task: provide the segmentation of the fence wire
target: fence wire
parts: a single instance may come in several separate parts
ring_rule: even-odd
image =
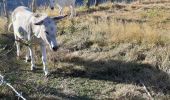
[[[27,99],[22,96],[22,92],[20,93],[9,83],[6,81],[5,82],[4,75],[3,77],[0,73],[0,86],[5,85],[6,85],[12,89],[16,94],[16,96],[17,96],[22,99],[25,100]]]
[[[5,34],[9,32],[7,32],[8,24],[8,17],[7,19],[4,15],[4,11],[3,13],[4,10],[2,2],[1,1],[3,0],[0,0],[0,35],[1,33]],[[6,85],[12,89],[12,91],[14,91],[18,97],[24,99],[22,100],[26,100],[27,99],[23,97],[22,94],[23,93],[20,93],[9,83],[3,78],[5,77],[0,74],[0,86]],[[26,4],[25,5],[23,1],[25,1],[27,0],[17,0],[18,4],[19,3],[19,1],[20,1],[20,3],[19,5],[29,6],[27,5],[29,5],[30,0],[28,0],[28,3]],[[124,2],[129,1],[130,2],[137,1],[139,0],[111,0],[114,2]],[[16,3],[17,2],[14,0],[8,0],[6,1],[11,1],[15,2],[15,3],[14,3],[12,4],[16,4]],[[169,1],[167,0],[155,0],[156,1]],[[18,6],[18,5],[14,5],[13,7],[11,8],[15,8],[17,6]],[[142,0],[144,2],[149,0]],[[41,1],[46,2],[44,0]],[[150,0],[150,1],[154,1],[154,0]],[[47,2],[46,5],[48,5]],[[7,5],[8,7],[10,6],[8,5]],[[10,11],[9,9],[8,13]],[[105,0],[108,1],[110,0]],[[11,3],[6,3],[9,4]]]

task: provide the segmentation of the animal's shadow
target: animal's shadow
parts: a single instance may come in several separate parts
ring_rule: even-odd
[[[132,84],[138,85],[141,86],[144,84],[148,87],[152,88],[155,92],[155,93],[159,92],[163,92],[165,94],[170,94],[170,82],[169,75],[165,72],[156,68],[155,66],[151,66],[150,64],[142,64],[134,62],[127,62],[114,60],[104,61],[100,60],[100,61],[87,60],[77,57],[69,61],[66,61],[67,63],[70,62],[69,63],[84,67],[84,70],[80,70],[72,68],[72,69],[68,72],[61,68],[55,70],[50,73],[50,77],[60,77],[58,76],[67,77],[74,77],[89,78],[89,79],[110,81],[119,83]]]
[[[40,97],[28,97],[30,96],[26,97],[31,100],[38,100],[36,99],[45,100],[95,100],[92,98],[90,98],[86,96],[79,96],[72,94],[66,94],[61,92],[62,90],[61,89],[57,89],[46,85],[47,86],[43,85],[39,85],[39,88],[38,86],[36,91],[33,92],[37,92],[41,94],[43,94],[45,95],[39,98]],[[49,96],[46,96],[47,95]]]

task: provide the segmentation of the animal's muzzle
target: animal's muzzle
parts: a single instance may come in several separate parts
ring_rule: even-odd
[[[53,49],[53,51],[57,51],[59,47],[57,46],[55,46],[51,49]]]
[[[54,10],[54,7],[51,7],[51,10]]]

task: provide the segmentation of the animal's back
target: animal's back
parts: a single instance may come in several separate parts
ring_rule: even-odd
[[[32,14],[31,9],[28,8],[23,6],[19,6],[21,7],[18,7],[13,11],[12,16],[12,20],[14,28],[14,32],[18,37],[22,38],[26,37],[24,36],[30,31],[29,27],[30,29],[30,25],[33,12]]]
[[[12,16],[12,21],[18,20],[22,20],[30,18],[30,15],[32,15],[31,9],[28,8],[23,6],[19,6],[21,7],[18,7],[13,11]]]

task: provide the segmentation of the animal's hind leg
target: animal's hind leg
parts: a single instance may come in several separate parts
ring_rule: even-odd
[[[63,15],[63,8],[61,7],[59,7],[59,14],[62,15]]]
[[[76,13],[75,7],[73,8],[74,16],[77,16]]]
[[[70,8],[71,9],[71,13],[70,18],[73,18],[71,17],[76,16],[76,13],[73,5],[71,5]]]
[[[74,3],[71,5],[72,7],[73,16],[76,16],[75,3]]]
[[[29,48],[26,53],[25,62],[27,62],[31,60],[30,55],[30,53]]]

